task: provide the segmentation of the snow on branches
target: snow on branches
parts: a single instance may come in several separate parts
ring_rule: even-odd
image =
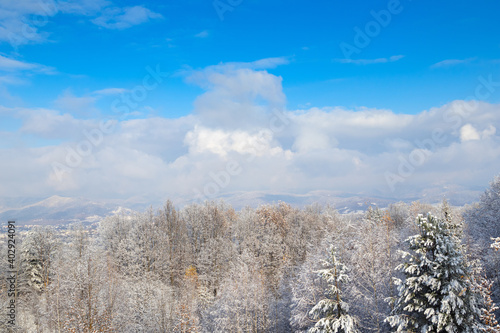
[[[417,221],[420,233],[410,237],[406,241],[409,246],[410,252],[403,252],[404,262],[396,268],[404,274],[404,280],[397,280],[399,295],[395,300],[393,314],[386,319],[392,326],[397,328],[397,332],[412,331],[423,333],[432,332],[479,332],[479,295],[473,291],[471,279],[472,271],[471,267],[468,263],[459,239],[450,227],[449,222],[444,219],[439,219],[429,213],[426,218],[419,214]]]
[[[324,295],[327,297],[321,300],[310,310],[309,315],[314,319],[319,319],[314,326],[307,331],[310,333],[318,333],[322,332],[335,333],[358,333],[356,326],[357,322],[356,318],[348,314],[349,307],[342,299],[342,284],[349,282],[349,277],[347,274],[347,268],[340,260],[336,253],[335,249],[332,245],[329,250],[329,255],[327,260],[323,260],[322,264],[324,268],[316,272],[328,285]]]

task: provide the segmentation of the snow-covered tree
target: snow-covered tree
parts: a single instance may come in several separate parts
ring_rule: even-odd
[[[489,187],[482,195],[479,202],[468,209],[464,212],[465,230],[464,230],[470,254],[475,259],[479,260],[484,270],[484,273],[488,279],[493,281],[492,298],[496,303],[500,302],[500,255],[493,249],[496,247],[491,245],[491,237],[495,238],[500,237],[500,175],[493,179]]]
[[[465,217],[467,224],[468,230],[472,237],[479,240],[485,248],[490,246],[490,236],[499,237],[500,235],[500,176],[496,176],[490,184],[490,186],[482,195],[478,204],[474,206],[466,212]]]
[[[484,275],[477,279],[476,280],[476,288],[481,295],[483,299],[483,306],[481,310],[481,320],[484,326],[481,330],[488,333],[500,333],[500,326],[497,321],[495,313],[499,308],[495,303],[492,298],[492,286],[494,282],[488,279]],[[493,242],[490,246],[496,250],[498,250],[500,246],[500,238],[492,238]]]
[[[56,251],[60,245],[53,228],[51,227],[36,227],[29,231],[23,240],[21,250],[22,260],[28,284],[36,290],[41,291],[46,289],[50,281],[52,264]]]
[[[341,261],[336,252],[335,248],[332,245],[329,250],[329,255],[327,260],[323,260],[322,264],[324,268],[316,272],[327,284],[327,288],[324,293],[326,297],[318,302],[310,311],[309,314],[313,319],[318,320],[315,325],[308,330],[309,333],[345,333],[350,332],[354,333],[359,331],[356,329],[357,319],[349,314],[349,305],[342,300],[342,284],[347,283],[349,279],[346,266]]]
[[[325,258],[325,249],[329,249],[331,244],[336,244],[338,252],[346,263],[355,246],[353,239],[357,239],[357,227],[352,218],[339,214],[333,207],[327,207],[324,211],[319,214],[315,210],[308,213],[309,218],[304,218],[302,223],[309,227],[314,225],[314,227],[310,232],[305,259],[291,271],[293,277],[290,281],[291,293],[292,291],[290,322],[293,332],[306,332],[316,321],[311,319],[308,312],[324,297],[325,285],[325,281],[315,272],[321,268],[321,264]],[[344,285],[343,291],[343,295],[350,295],[350,290],[353,284]]]
[[[350,293],[351,313],[355,313],[359,320],[359,326],[371,332],[386,332],[388,324],[383,322],[391,310],[385,299],[389,297],[394,297],[397,292],[392,279],[392,272],[399,263],[399,259],[396,254],[397,234],[393,221],[389,214],[377,208],[373,209],[369,208],[358,227],[356,237],[358,241],[354,243],[354,249],[350,251],[350,275],[352,282],[352,289]]]
[[[498,238],[492,238],[493,242],[491,245],[491,249],[492,248],[498,251],[499,249],[500,251],[500,237],[496,237]]]
[[[205,312],[203,316],[204,321],[202,324],[204,332],[270,332],[269,304],[269,295],[265,286],[265,276],[259,271],[257,261],[253,255],[247,251],[237,258],[233,268],[221,285],[221,288],[217,294],[217,298]]]
[[[463,220],[462,216],[455,211],[455,209],[450,206],[446,199],[442,199],[440,217],[445,221],[449,228],[453,233],[453,234],[461,239],[463,238],[463,228],[464,230]]]
[[[482,332],[493,333],[500,333],[500,326],[496,320],[495,311],[499,309],[494,302],[491,297],[492,293],[492,289],[493,281],[488,280],[486,277],[482,276],[477,282],[476,288],[483,298],[483,306],[481,310],[481,314],[480,318],[483,325],[481,329]]]
[[[406,239],[411,252],[403,252],[405,262],[396,268],[404,273],[405,280],[397,280],[399,295],[395,300],[393,314],[386,320],[400,332],[479,332],[480,325],[479,320],[479,295],[473,290],[472,279],[472,267],[468,263],[459,239],[450,227],[446,220],[437,218],[429,213],[425,219],[421,214],[416,218],[420,233]]]

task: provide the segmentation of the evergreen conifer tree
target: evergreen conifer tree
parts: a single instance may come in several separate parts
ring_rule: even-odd
[[[310,310],[309,315],[315,320],[319,319],[314,326],[307,331],[310,333],[355,333],[359,332],[356,328],[357,318],[348,315],[349,307],[342,299],[342,284],[347,283],[349,279],[346,266],[339,259],[333,246],[330,247],[328,260],[322,262],[324,269],[317,271],[318,275],[327,283],[328,287],[325,293],[326,298],[321,300]]]
[[[404,274],[404,281],[397,280],[399,295],[395,300],[393,314],[386,319],[399,332],[417,332],[421,333],[434,332],[478,332],[481,325],[479,321],[480,311],[478,303],[480,299],[472,285],[472,268],[467,261],[465,253],[459,239],[447,219],[439,219],[429,213],[425,219],[421,214],[416,218],[420,233],[406,239],[411,252],[403,252],[405,262],[396,268]]]

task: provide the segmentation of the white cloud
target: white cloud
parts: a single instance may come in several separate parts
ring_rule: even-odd
[[[66,14],[77,15],[87,17],[95,17],[91,20],[94,24],[111,29],[124,29],[147,22],[151,19],[158,19],[164,17],[160,14],[152,11],[142,6],[125,7],[121,8],[113,5],[112,1],[102,0],[22,0],[18,1],[12,0],[3,0],[0,12],[0,40],[11,44],[16,47],[21,45],[47,42],[51,34],[44,29],[53,16],[60,14]]]
[[[4,95],[4,105],[7,105],[8,100],[16,100],[20,102],[19,98],[14,98],[7,92],[6,87],[14,85],[24,85],[30,83],[30,77],[37,75],[52,75],[57,74],[57,70],[54,68],[40,64],[23,61],[8,57],[0,54],[0,95]],[[20,105],[20,103],[8,103],[11,105]]]
[[[496,128],[492,125],[490,124],[484,131],[483,129],[482,136],[484,138],[486,138],[494,136],[496,133]]]
[[[305,128],[301,130],[299,135],[296,138],[293,145],[293,149],[297,150],[298,152],[319,151],[323,151],[337,145],[338,143],[335,139],[331,138],[328,134],[321,130],[309,126],[309,127],[304,126]]]
[[[13,59],[0,55],[0,70],[4,71],[13,72],[27,71],[46,74],[55,74],[55,69],[51,67],[46,66],[34,63],[23,62],[23,61]]]
[[[487,128],[480,132],[475,127],[470,124],[466,124],[460,128],[460,138],[461,142],[474,141],[478,140],[485,139],[492,137],[496,134],[496,129],[493,125],[489,124]]]
[[[117,88],[114,87],[97,90],[81,96],[74,95],[71,89],[66,89],[54,102],[54,106],[63,111],[78,115],[83,115],[100,114],[99,110],[95,106],[96,102],[101,99],[112,96],[120,95],[129,91],[129,90],[122,88]]]
[[[271,69],[281,65],[285,65],[289,63],[289,60],[285,57],[276,57],[272,58],[267,58],[252,62],[248,63],[240,63],[244,66],[247,64],[248,68],[255,69]]]
[[[39,31],[38,26],[43,25],[48,19],[56,14],[58,10],[55,2],[50,0],[45,1],[31,0],[18,1],[14,0],[6,0],[2,2],[2,7],[0,11],[0,41],[8,42],[14,46],[32,43],[36,43],[41,42],[47,39],[48,34]],[[31,20],[35,14],[38,20],[36,23]]]
[[[398,138],[392,138],[390,139],[386,139],[384,140],[387,147],[394,150],[399,151],[399,150],[408,151],[411,147],[412,149],[413,145],[410,141]]]
[[[70,150],[76,151],[81,143],[89,140],[85,133],[99,131],[100,118],[81,120],[62,110],[0,108],[1,119],[22,121],[21,129],[10,133],[1,133],[0,158],[7,162],[0,164],[0,195],[48,196],[56,192],[62,195],[96,198],[128,198],[140,195],[162,198],[193,197],[196,189],[201,190],[226,168],[229,162],[237,163],[242,171],[216,194],[226,194],[232,191],[268,191],[299,194],[319,190],[326,190],[384,196],[417,195],[426,189],[440,188],[453,184],[467,188],[484,185],[497,173],[500,160],[500,138],[495,130],[500,126],[500,105],[481,102],[456,101],[412,115],[400,114],[387,110],[365,108],[351,109],[340,107],[311,108],[300,110],[285,110],[286,97],[282,89],[280,78],[262,69],[251,69],[256,62],[244,65],[216,66],[192,72],[188,80],[207,89],[195,102],[195,112],[190,116],[172,119],[161,117],[120,121],[110,133],[101,133],[102,137],[70,172],[57,177],[52,167],[54,162],[65,164]],[[397,173],[402,160],[409,161],[417,156],[425,157],[397,186],[395,192],[390,191],[385,178],[387,172]],[[82,99],[67,92],[59,101],[91,103],[93,99],[122,92],[118,87],[95,91]],[[277,116],[274,109],[287,121],[277,128],[270,126],[270,120]],[[265,59],[258,66],[269,66],[281,61]],[[23,142],[24,148],[17,148],[18,142]],[[31,145],[33,138],[38,140],[37,145]],[[45,144],[43,140],[57,140]]]
[[[25,70],[32,69],[36,67],[36,65],[23,62],[14,59],[10,59],[1,55],[0,56],[0,69],[10,71]]]
[[[273,146],[273,134],[271,130],[262,129],[255,133],[250,133],[243,131],[231,131],[217,130],[196,126],[194,130],[187,133],[185,142],[189,147],[190,153],[200,153],[209,152],[224,157],[233,152],[240,154],[248,154],[254,156],[274,155],[284,153],[283,149],[275,144]],[[291,152],[287,151],[287,156],[290,156]]]
[[[207,30],[203,30],[205,31],[202,31],[199,33],[195,35],[195,37],[200,38],[207,38],[209,36],[209,32]]]
[[[8,91],[6,87],[0,84],[0,100],[2,100],[3,106],[8,107],[18,106],[23,104],[24,101],[18,96],[14,96]],[[20,81],[16,81],[16,77],[12,81],[11,78],[0,77],[0,83],[5,79],[7,80],[6,83],[13,84],[21,84],[25,82]],[[2,107],[0,105],[0,112],[1,114],[1,109]]]
[[[23,124],[19,131],[22,133],[37,136],[44,139],[53,139],[74,140],[83,137],[83,131],[96,126],[98,122],[91,120],[78,120],[68,113],[61,113],[53,110],[45,109],[17,109],[16,111],[17,115],[23,119]]]
[[[18,85],[25,84],[27,81],[14,75],[3,75],[5,76],[0,76],[0,87],[2,82],[4,84],[7,85]]]
[[[474,57],[473,58],[461,59],[447,59],[434,64],[430,67],[433,68],[447,67],[454,66],[469,63],[474,61],[478,58]]]
[[[394,113],[388,110],[383,110],[362,108],[354,110],[337,107],[320,109],[315,108],[290,113],[290,118],[293,122],[294,146],[298,149],[313,149],[313,147],[324,148],[327,143],[332,147],[342,146],[348,149],[357,149],[365,151],[379,152],[386,148],[384,141],[389,140],[404,139],[404,132],[408,133],[417,132],[409,126],[415,123],[415,116]]]
[[[121,88],[106,88],[104,89],[98,90],[93,92],[94,95],[105,96],[113,95],[117,95],[122,94],[128,91],[127,89]]]
[[[133,7],[129,7],[121,8],[117,7],[107,8],[103,11],[102,15],[92,20],[93,23],[99,26],[110,29],[124,29],[147,22],[151,19],[160,19],[164,17],[160,14],[152,11],[142,6],[135,6]]]
[[[97,97],[91,96],[75,96],[70,90],[66,90],[65,92],[54,101],[54,105],[59,109],[65,112],[68,112],[72,114],[85,115],[93,114],[98,112],[94,105],[97,100]]]
[[[193,71],[188,74],[187,81],[198,85],[208,90],[194,101],[195,113],[200,116],[205,124],[228,128],[248,128],[256,126],[266,126],[262,123],[268,120],[267,115],[274,109],[283,109],[286,99],[282,89],[282,79],[263,70],[256,70],[248,68],[244,68],[244,64],[240,63],[235,64],[212,66],[200,71]],[[274,65],[280,61],[276,60],[265,59],[258,65]],[[248,66],[258,66],[254,63],[249,63]]]
[[[477,140],[480,140],[480,135],[478,131],[470,124],[467,124],[460,128],[460,138],[462,142]]]
[[[396,55],[388,58],[365,59],[349,59],[345,58],[339,59],[334,59],[335,62],[344,63],[350,63],[358,65],[365,65],[383,63],[395,62],[404,58],[404,55]]]
[[[60,11],[64,13],[81,15],[86,16],[92,16],[97,14],[102,11],[106,7],[112,5],[112,2],[105,0],[65,0],[59,1],[57,7]]]
[[[212,73],[216,72],[221,73],[230,73],[236,70],[240,69],[261,70],[272,69],[277,67],[277,66],[289,64],[290,60],[286,57],[273,57],[271,58],[266,58],[255,61],[249,62],[231,62],[223,63],[216,65],[208,66],[202,70],[196,71],[185,71],[181,73],[187,76],[196,78],[203,74]]]

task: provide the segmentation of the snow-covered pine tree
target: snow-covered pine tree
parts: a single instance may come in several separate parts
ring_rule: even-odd
[[[50,227],[36,227],[28,232],[24,238],[21,248],[21,261],[23,265],[28,284],[28,285],[39,291],[46,289],[50,281],[52,267],[51,267],[54,256],[59,245],[54,229]]]
[[[443,219],[439,219],[429,213],[425,219],[421,214],[417,218],[417,223],[420,230],[419,234],[409,237],[406,241],[409,245],[410,252],[403,252],[403,258],[406,258],[405,262],[398,266],[397,270],[402,271],[405,277],[404,281],[397,280],[399,295],[395,300],[393,314],[386,319],[399,332],[417,332],[421,333],[434,332],[479,332],[480,325],[479,320],[480,312],[479,308],[480,296],[472,289],[472,267],[467,261],[463,247],[455,233],[450,229],[449,222]]]
[[[28,285],[38,291],[42,290],[44,283],[42,261],[38,258],[30,241],[33,239],[27,237],[23,244],[21,253],[22,255],[22,262],[24,267]]]
[[[310,310],[309,314],[313,319],[318,320],[315,325],[308,330],[309,333],[355,333],[359,332],[356,327],[357,322],[356,318],[348,314],[349,307],[342,299],[342,289],[341,285],[349,281],[346,266],[341,262],[336,253],[335,249],[332,245],[329,250],[328,260],[323,260],[322,264],[325,268],[317,271],[317,274],[329,285],[325,293],[326,298],[321,300]]]
[[[456,217],[453,210],[446,199],[443,199],[441,206],[441,213],[442,217],[445,221],[448,227],[456,237],[463,238],[463,228],[464,230],[463,220],[460,216]]]

